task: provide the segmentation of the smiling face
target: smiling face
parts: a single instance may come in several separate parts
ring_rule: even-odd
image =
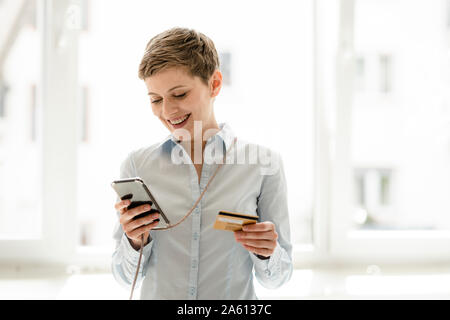
[[[203,133],[209,129],[219,129],[214,114],[213,106],[214,98],[219,94],[222,83],[222,75],[218,69],[209,79],[208,86],[203,82],[200,77],[192,77],[184,67],[173,67],[161,71],[145,79],[145,83],[147,87],[153,112],[177,139],[183,140],[183,137],[175,129],[183,129],[189,131],[190,137],[194,138],[194,121],[200,121]]]

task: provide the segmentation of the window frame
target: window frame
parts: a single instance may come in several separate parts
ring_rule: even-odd
[[[52,265],[57,266],[66,265],[72,258],[75,251],[76,231],[74,227],[76,220],[76,195],[78,122],[72,120],[77,118],[77,63],[78,48],[77,31],[70,28],[67,22],[67,10],[70,6],[77,5],[77,0],[37,0],[37,31],[40,37],[41,52],[40,71],[40,81],[37,85],[37,105],[38,111],[37,136],[36,143],[41,146],[40,151],[40,159],[34,159],[41,163],[42,172],[40,173],[41,183],[40,208],[42,212],[42,219],[41,238],[25,240],[0,240],[0,257],[3,264],[12,265]]]
[[[417,262],[424,263],[445,262],[450,259],[450,231],[351,231],[350,223],[353,210],[350,196],[353,176],[350,159],[351,100],[354,92],[353,75],[356,60],[353,45],[353,16],[355,0],[342,0],[333,3],[323,0],[313,1],[313,55],[314,159],[313,243],[309,245],[293,244],[293,258],[295,267],[302,268],[339,262],[346,264],[372,263],[404,263]],[[42,240],[10,240],[0,241],[0,257],[3,262],[14,264],[56,264],[65,266],[72,264],[88,267],[109,268],[111,253],[97,248],[79,248],[77,242],[77,202],[77,156],[80,134],[80,122],[72,119],[80,119],[78,104],[78,34],[80,30],[67,24],[66,12],[69,6],[79,4],[78,0],[38,0],[38,29],[41,33],[42,53],[41,82],[38,86],[37,97],[41,111],[38,129],[38,141],[42,146]]]

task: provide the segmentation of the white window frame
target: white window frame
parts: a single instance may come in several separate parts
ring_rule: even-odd
[[[329,28],[330,22],[337,23],[338,2],[322,0],[314,0],[313,5],[313,43],[312,47],[313,53],[313,90],[314,126],[314,177],[313,181],[314,191],[313,210],[312,245],[293,244],[293,259],[295,268],[308,268],[321,265],[326,265],[330,263],[330,234],[331,230],[330,217],[331,177],[331,170],[333,146],[333,135],[334,125],[333,121],[334,102],[326,99],[334,95],[335,83],[333,77],[327,73],[334,67],[334,61],[329,59],[330,53],[335,46],[335,37],[332,28]],[[295,226],[291,226],[291,230],[295,232]],[[331,94],[325,95],[325,91]]]
[[[314,60],[315,157],[313,225],[313,245],[294,245],[293,256],[296,267],[307,267],[339,262],[346,264],[375,263],[382,264],[418,262],[422,263],[445,262],[450,259],[450,232],[424,231],[352,231],[350,223],[353,210],[351,195],[352,175],[350,152],[352,95],[354,91],[353,80],[353,69],[355,65],[355,54],[353,48],[353,22],[354,0],[335,1],[317,0],[313,2],[314,8],[314,43],[312,47]],[[39,240],[10,240],[0,241],[0,257],[2,263],[21,264],[55,264],[64,266],[73,263],[83,266],[109,268],[111,253],[89,248],[79,251],[77,240],[77,153],[79,142],[80,119],[78,104],[78,30],[71,25],[68,7],[78,4],[78,0],[38,0],[38,26],[42,39],[42,75],[38,90],[38,97],[42,111],[40,125],[40,143],[42,147],[42,186],[43,238]]]
[[[66,265],[72,258],[75,251],[76,237],[76,193],[77,169],[78,121],[72,121],[78,118],[77,102],[78,70],[77,60],[78,50],[77,31],[71,27],[72,13],[67,9],[76,4],[76,0],[37,0],[37,27],[41,40],[41,66],[37,97],[40,110],[38,125],[39,130],[37,142],[41,147],[41,159],[30,159],[30,161],[38,161],[42,164],[41,182],[42,238],[34,240],[0,240],[0,258],[3,265],[15,266],[20,265]]]

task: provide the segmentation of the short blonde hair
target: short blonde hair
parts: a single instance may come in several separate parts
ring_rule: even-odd
[[[172,67],[186,67],[189,73],[193,76],[198,76],[207,85],[210,78],[216,70],[220,68],[219,58],[213,41],[205,35],[192,29],[176,27],[165,31],[153,37],[146,46],[146,50],[139,67],[139,78],[143,80],[151,76],[164,69]]]

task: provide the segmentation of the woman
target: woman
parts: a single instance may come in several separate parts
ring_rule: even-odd
[[[203,197],[189,217],[175,228],[167,230],[153,230],[158,224],[158,212],[137,220],[132,218],[150,209],[143,206],[127,210],[130,200],[118,201],[115,205],[120,220],[115,231],[116,249],[113,255],[112,270],[117,281],[128,286],[132,283],[139,258],[139,250],[143,245],[142,258],[137,283],[141,287],[141,299],[256,299],[253,283],[253,267],[259,283],[268,288],[276,288],[288,281],[292,273],[291,248],[285,177],[280,156],[267,148],[246,142],[235,136],[229,124],[217,122],[214,113],[214,101],[222,86],[222,75],[219,69],[219,59],[213,42],[203,34],[191,29],[173,28],[153,37],[148,44],[139,69],[139,76],[145,83],[153,112],[170,132],[169,136],[163,141],[130,153],[121,166],[121,178],[141,177],[149,187],[161,208],[173,220],[181,219],[195,203],[226,154],[226,162],[217,173]],[[213,227],[219,210],[258,215],[258,222],[235,232],[218,230]],[[264,165],[255,160],[258,155],[265,155]]]

